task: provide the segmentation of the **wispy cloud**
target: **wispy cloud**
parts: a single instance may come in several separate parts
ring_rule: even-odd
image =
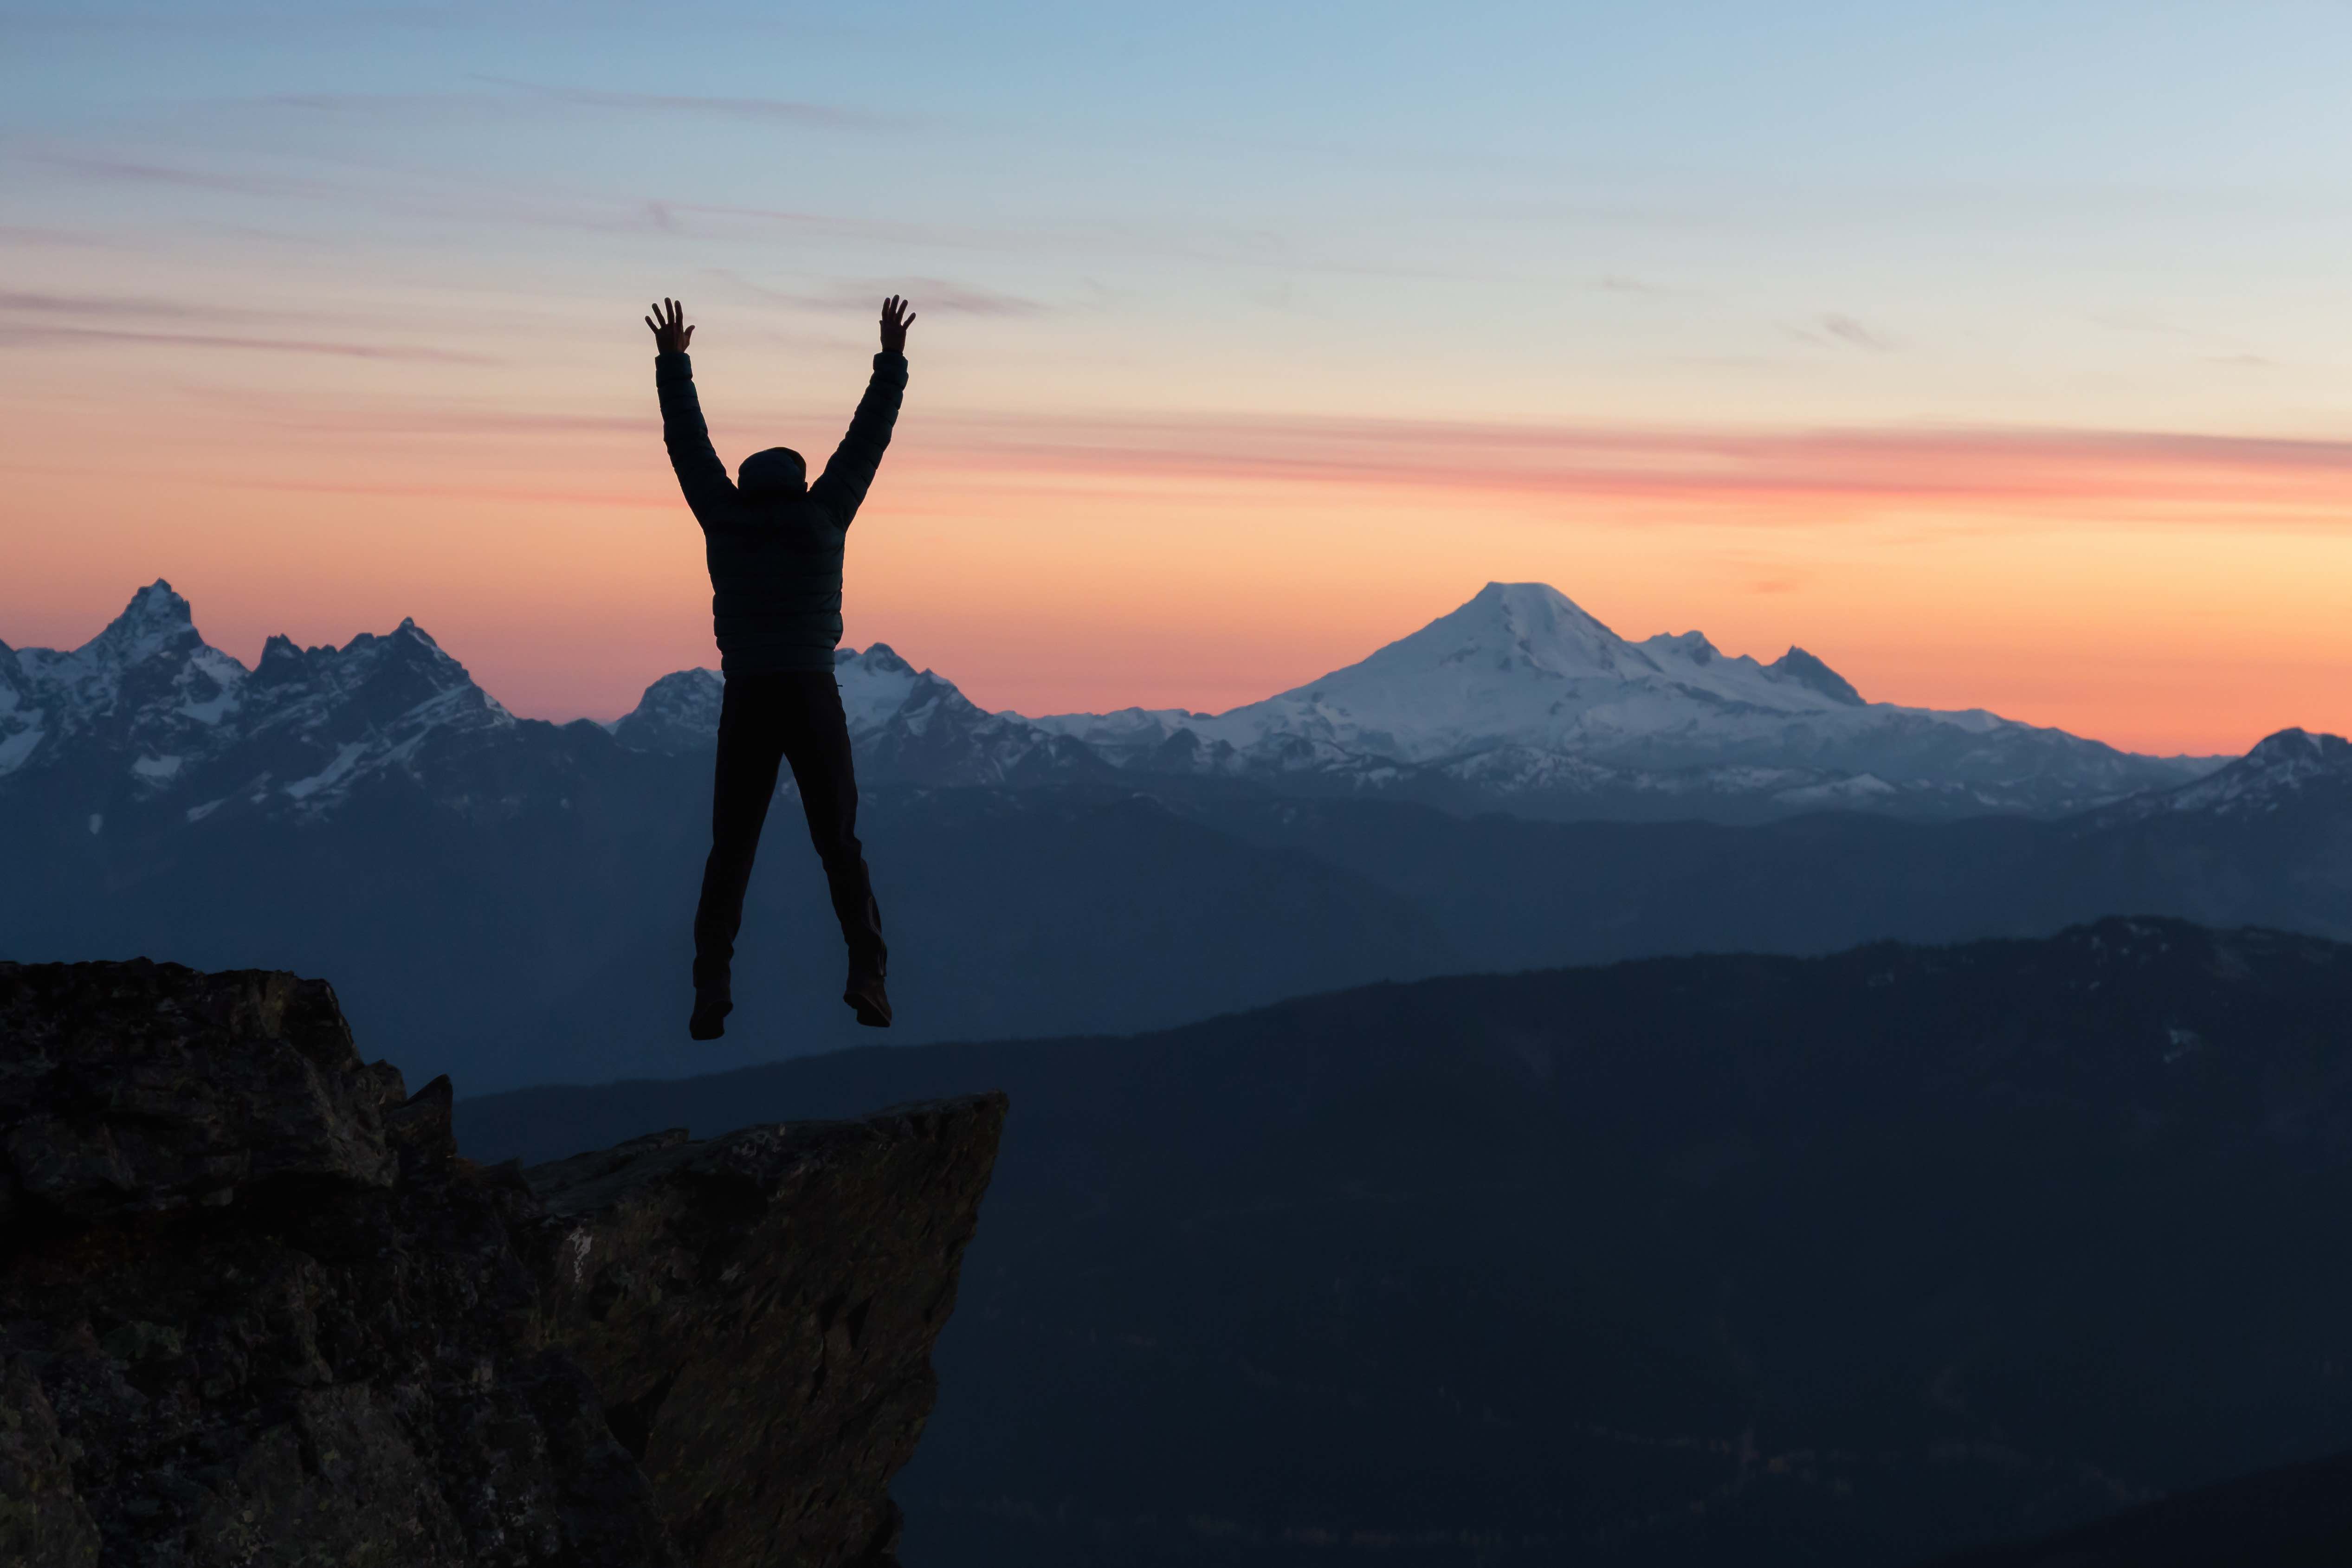
[[[121,237],[86,231],[0,224],[0,246],[44,249],[119,249],[129,248]]]
[[[884,294],[897,293],[913,303],[919,311],[996,317],[1033,317],[1045,314],[1049,308],[1039,301],[937,277],[885,277],[876,280],[835,280],[814,291],[770,287],[726,269],[713,268],[710,274],[766,300],[824,310],[861,309],[877,307]]]
[[[0,315],[27,315],[38,318],[61,317],[115,319],[221,319],[240,317],[247,313],[225,308],[150,298],[120,296],[78,296],[0,290]]]
[[[69,152],[53,152],[43,161],[92,181],[175,186],[226,193],[260,195],[308,194],[324,189],[319,183],[244,173],[226,173],[136,159]]]
[[[1846,344],[1871,351],[1883,353],[1892,351],[1894,345],[1887,338],[1849,316],[1832,313],[1821,318],[1821,329],[1829,336]]]
[[[698,242],[760,239],[779,228],[799,240],[839,240],[920,251],[987,255],[1165,258],[1259,274],[1458,279],[1474,275],[1455,269],[1402,267],[1320,250],[1304,251],[1273,232],[1177,222],[1137,223],[1085,218],[1010,216],[982,223],[929,221],[566,188],[556,182],[529,186],[448,172],[404,173],[377,165],[341,164],[312,173],[274,167],[206,167],[176,152],[61,149],[31,154],[52,168],[84,182],[236,194],[499,228],[614,235],[672,235]],[[901,282],[929,288],[933,310],[977,315],[1033,316],[1048,308],[1036,300],[922,275],[903,277]],[[300,94],[267,101],[320,108],[341,100],[335,95]],[[1633,280],[1617,278],[1598,286],[1624,290]],[[841,300],[829,295],[817,301],[829,308]]]
[[[1971,524],[2033,528],[2074,521],[2175,522],[2204,527],[2270,526],[2352,532],[2352,440],[2266,438],[2185,433],[1965,427],[1786,430],[1539,424],[1315,416],[1007,414],[915,406],[902,419],[893,471],[922,474],[927,486],[1034,486],[1103,497],[1236,483],[1421,491],[1429,496],[1516,499],[1566,517],[1610,515],[1765,528],[1840,527],[1895,517],[1967,516]],[[541,452],[587,443],[602,453],[650,440],[658,424],[648,398],[641,407],[529,410],[469,399],[328,404],[293,398],[247,403],[244,416],[335,441],[386,436],[529,441]],[[760,419],[820,418],[805,409],[758,411]]]
[[[283,309],[266,312],[202,301],[119,294],[67,294],[22,290],[0,290],[0,347],[69,344],[139,343],[199,349],[253,350],[362,359],[478,364],[497,362],[482,356],[425,346],[373,343],[311,335],[273,335],[202,329],[265,321],[282,329],[290,324],[311,329],[352,326],[348,319]]]
[[[1808,325],[1790,329],[1790,335],[1802,341],[1820,347],[1842,346],[1880,354],[1894,352],[1895,345],[1889,338],[1850,316],[1838,313],[1827,313]]]
[[[908,119],[803,100],[765,98],[651,93],[548,85],[478,73],[471,78],[547,100],[573,106],[648,112],[695,114],[833,129],[869,131],[896,128],[911,122]]]
[[[2063,517],[2177,518],[2208,524],[2266,521],[2352,530],[2352,442],[2162,433],[1979,428],[1777,432],[1507,425],[1436,421],[1282,418],[1104,419],[928,415],[909,423],[908,434],[932,461],[971,470],[1171,481],[1245,480],[1511,493],[1540,501],[1611,503],[1639,509],[1691,509],[1718,522],[1779,526],[1846,523],[1919,509],[2011,515],[2022,526]]]
[[[82,343],[136,343],[194,349],[262,351],[366,360],[402,361],[489,366],[499,361],[488,357],[440,349],[299,339],[268,338],[223,334],[167,332],[63,325],[0,323],[0,348]]]
[[[585,489],[495,484],[422,484],[360,478],[333,482],[272,479],[264,477],[214,476],[194,481],[222,488],[309,494],[342,495],[436,500],[461,499],[527,506],[558,505],[569,508],[584,507],[618,510],[675,512],[679,505],[674,485],[666,481],[634,490],[611,488]]]
[[[1666,297],[1680,292],[1629,275],[1612,273],[1602,275],[1591,285],[1597,291],[1643,297]]]

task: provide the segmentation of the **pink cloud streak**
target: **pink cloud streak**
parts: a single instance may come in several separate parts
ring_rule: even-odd
[[[2208,512],[2216,507],[2317,511],[2352,522],[2352,441],[2137,432],[1980,428],[1768,432],[1482,424],[1436,421],[1214,417],[1121,421],[946,416],[926,423],[926,456],[954,466],[1047,474],[1387,486],[1716,506],[1741,501],[1826,504],[1846,512],[1905,503],[1972,503],[2001,507],[2119,503]]]

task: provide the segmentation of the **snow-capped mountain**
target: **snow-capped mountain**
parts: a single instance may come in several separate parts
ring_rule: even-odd
[[[1381,977],[1709,949],[1811,951],[1892,935],[1930,940],[2042,929],[2120,909],[2342,934],[2352,931],[2352,873],[2334,852],[2352,821],[2352,747],[2286,731],[2212,777],[2049,821],[2028,810],[1959,829],[1842,814],[1743,830],[1716,826],[1846,803],[1896,816],[1953,815],[1989,787],[1709,752],[1706,737],[1810,724],[1831,763],[1858,714],[1956,732],[1968,746],[2042,745],[2059,785],[2080,789],[2087,766],[2160,766],[1981,715],[1945,718],[1869,705],[1811,660],[1696,662],[1697,638],[1618,645],[1559,615],[1568,647],[1460,641],[1400,664],[1401,696],[1349,687],[1361,669],[1249,708],[1268,722],[1176,714],[1162,743],[1207,753],[1195,724],[1227,724],[1230,773],[1161,771],[1154,751],[982,711],[945,679],[878,645],[840,656],[838,671],[909,987],[901,1027],[929,1040],[1121,1031]],[[0,650],[0,954],[14,957],[152,956],[324,972],[386,1039],[499,1082],[687,1070],[676,1050],[721,683],[703,670],[664,677],[625,721],[554,725],[511,716],[415,625],[310,650],[273,638],[251,669],[204,642],[183,599],[158,582],[81,648]],[[837,977],[835,921],[819,883],[784,870],[766,878],[758,925],[771,1051],[857,1044],[803,1005]],[[1717,759],[1675,770],[1641,767],[1648,753],[1562,751],[1561,735],[1612,733]],[[1647,810],[1657,824],[1528,822],[1533,815],[1625,819]],[[1447,678],[1477,722],[1446,716]]]
[[[204,642],[186,601],[161,580],[138,592],[121,615],[90,642],[70,652],[0,647],[0,789],[22,800],[37,788],[98,834],[126,806],[151,819],[166,804],[186,823],[250,811],[306,817],[334,810],[356,791],[398,779],[469,816],[505,815],[539,793],[563,806],[583,758],[572,727],[515,718],[411,620],[386,635],[362,633],[341,647],[300,648],[283,636],[270,638],[254,669]],[[879,645],[841,654],[837,672],[862,771],[874,781],[1017,786],[1108,772],[1083,744],[978,708],[946,681]],[[610,732],[628,750],[675,755],[711,745],[724,686],[716,673],[694,669],[662,677]]]
[[[614,737],[631,749],[671,756],[714,746],[725,687],[719,673],[698,667],[665,675],[647,687],[635,708],[608,727]]]
[[[1014,715],[992,715],[971,702],[950,682],[929,670],[919,671],[883,643],[861,651],[843,649],[836,653],[835,674],[859,768],[867,777],[933,785],[1019,785],[1107,775],[1110,770],[1081,742],[1040,728]],[[633,749],[675,754],[714,745],[724,687],[721,675],[706,668],[667,674],[647,688],[637,707],[610,727],[615,738]]]
[[[2172,789],[2135,797],[2101,812],[2096,821],[2103,822],[2197,814],[2225,818],[2262,818],[2309,805],[2352,807],[2352,743],[2333,734],[2313,734],[2295,727],[2267,737],[2243,757],[2199,779]]]
[[[2146,758],[1976,710],[1953,714],[1873,702],[1801,648],[1769,664],[1721,654],[1697,632],[1626,642],[1547,586],[1492,584],[1454,613],[1319,681],[1223,715],[1139,710],[1039,718],[982,710],[940,674],[915,667],[885,644],[839,652],[835,667],[862,775],[875,783],[1018,787],[1084,779],[1224,779],[1295,795],[1378,794],[1540,816],[1694,816],[1746,821],[1842,806],[1932,817],[2008,810],[2053,815],[2179,786],[2211,769],[2198,759]],[[574,773],[599,766],[577,732],[635,752],[675,757],[712,744],[724,684],[708,669],[664,675],[610,732],[516,719],[415,623],[312,650],[273,637],[252,670],[199,636],[186,601],[160,580],[139,592],[111,625],[73,652],[0,647],[0,793],[40,787],[98,825],[118,806],[170,807],[190,822],[246,810],[315,815],[380,782],[403,779],[475,817],[509,812],[536,793],[564,799]]]
[[[89,831],[101,832],[109,802],[149,804],[166,795],[184,802],[186,821],[201,821],[226,809],[317,813],[388,771],[415,772],[429,742],[446,753],[494,745],[520,723],[411,621],[383,637],[362,633],[343,647],[299,648],[284,636],[270,638],[255,669],[203,642],[185,601],[161,580],[135,595],[121,615],[89,643],[70,652],[26,648],[0,662],[0,784],[75,780],[90,805]]]
[[[1125,769],[1339,782],[1352,789],[1446,787],[1520,806],[1571,811],[1605,799],[1695,806],[1709,799],[1775,802],[1787,810],[1854,804],[1956,810],[2077,809],[2199,776],[2216,760],[2147,758],[1979,710],[1948,712],[1865,701],[1851,684],[1800,647],[1770,664],[1722,654],[1698,632],[1628,642],[1547,585],[1491,583],[1459,609],[1364,660],[1297,688],[1221,715],[1139,709],[1037,718],[1038,727],[1078,739]]]

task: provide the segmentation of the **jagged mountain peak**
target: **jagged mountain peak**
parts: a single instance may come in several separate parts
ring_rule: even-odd
[[[711,745],[717,730],[725,685],[719,672],[698,667],[665,674],[647,686],[636,706],[607,727],[624,746],[635,750],[673,755]]]
[[[382,634],[360,632],[341,651],[345,653],[382,646],[423,662],[440,661],[456,666],[458,663],[445,652],[435,639],[411,617],[403,619],[392,632]]]
[[[1644,641],[1643,647],[1664,653],[1678,654],[1700,664],[1708,664],[1722,656],[1719,651],[1703,632],[1694,630],[1677,634],[1661,633]]]
[[[2352,767],[2352,742],[2332,734],[2309,732],[2295,726],[2264,737],[2247,753],[2241,765],[2251,770],[2278,771]]]
[[[845,648],[835,652],[835,674],[852,736],[864,736],[912,712],[941,703],[971,706],[950,682],[929,671],[919,671],[886,643],[877,643],[863,650]],[[725,690],[724,677],[718,672],[699,667],[663,675],[647,687],[636,707],[608,727],[616,739],[634,749],[669,754],[709,747],[716,734]]]
[[[176,592],[165,580],[160,579],[135,592],[123,611],[96,636],[74,651],[73,656],[90,664],[119,667],[137,663],[196,636],[190,602]]]
[[[198,634],[188,601],[162,579],[140,591],[99,635],[71,653],[29,648],[15,654],[16,677],[1,694],[0,778],[63,769],[84,779],[93,823],[107,818],[102,804],[127,789],[135,803],[152,803],[165,796],[194,799],[188,821],[209,820],[233,796],[256,807],[321,810],[360,781],[397,771],[421,781],[437,757],[475,745],[481,735],[511,729],[517,721],[411,618],[386,634],[360,633],[342,647],[302,648],[283,634],[270,637],[252,671]]]
[[[510,714],[474,681],[468,670],[409,618],[387,633],[360,632],[339,649],[331,644],[303,650],[283,637],[271,638],[252,683],[256,689],[271,691],[280,704],[297,704],[306,725],[329,708],[348,709],[375,726],[408,721],[432,724],[463,710],[480,714],[497,722],[512,722]]]
[[[892,674],[914,674],[914,667],[886,643],[876,642],[860,653],[854,650],[838,650],[836,655],[837,667],[855,665],[864,669]]]
[[[2244,756],[2191,783],[2117,804],[2098,821],[2182,812],[2242,817],[2271,814],[2315,796],[2340,800],[2352,796],[2352,743],[2337,736],[2291,727],[2264,737]]]
[[[837,649],[834,668],[850,737],[858,750],[860,776],[935,785],[1001,785],[1103,774],[1108,769],[1086,747],[1018,716],[983,712],[944,676],[917,667],[886,643],[876,643],[863,650]],[[719,674],[707,670],[688,670],[665,676],[649,687],[636,708],[609,727],[615,739],[629,749],[673,755],[709,748],[715,741],[725,686]]]
[[[1822,660],[1802,648],[1792,644],[1783,656],[1766,668],[1768,672],[1815,691],[1848,706],[1866,706],[1866,701],[1853,685]]]

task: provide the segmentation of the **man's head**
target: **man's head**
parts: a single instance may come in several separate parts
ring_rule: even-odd
[[[806,486],[805,464],[800,454],[786,447],[773,447],[755,453],[742,460],[738,472],[738,487],[746,497],[793,497],[804,493]]]

